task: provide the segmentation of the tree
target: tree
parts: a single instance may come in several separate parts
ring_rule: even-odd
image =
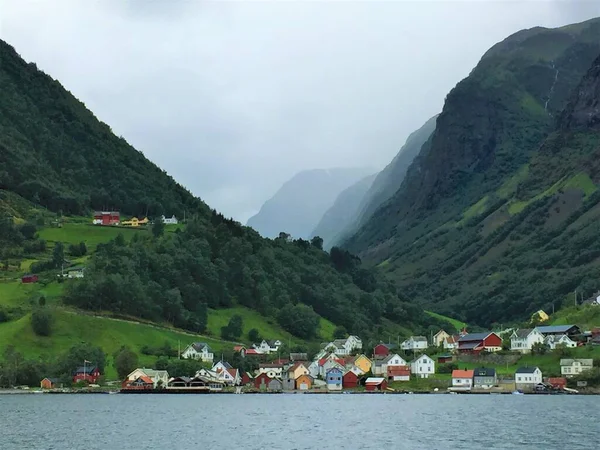
[[[279,313],[278,320],[283,328],[296,336],[305,339],[311,339],[316,337],[320,321],[319,317],[310,306],[299,304],[294,306],[290,305],[285,306]]]
[[[32,312],[31,319],[31,323],[34,333],[39,336],[50,336],[52,330],[53,316],[49,308],[45,307],[38,307]]]
[[[533,354],[542,355],[546,354],[549,350],[549,348],[546,344],[539,342],[536,343],[532,345],[531,353]]]
[[[341,326],[337,326],[334,331],[333,336],[335,339],[342,339],[346,337],[347,337],[348,334],[345,328],[346,327]]]
[[[31,223],[27,222],[19,227],[19,231],[23,236],[25,239],[30,240],[34,238],[37,230],[35,225]]]
[[[323,240],[321,237],[317,236],[316,236],[312,238],[310,242],[312,246],[320,250],[323,250]]]
[[[80,257],[86,255],[87,251],[87,248],[85,242],[81,242],[78,244],[71,244],[69,247],[69,254],[72,256],[76,257]]]
[[[114,365],[117,371],[119,378],[123,379],[130,373],[138,367],[138,355],[129,348],[125,346],[115,353],[114,358]]]
[[[248,333],[248,337],[251,342],[256,343],[262,341],[262,337],[260,333],[256,328],[252,328]]]
[[[57,362],[57,373],[69,377],[76,368],[83,366],[84,361],[89,361],[91,365],[97,366],[101,373],[104,373],[106,361],[106,355],[100,347],[95,347],[86,343],[81,343],[72,347],[66,352],[60,356]]]
[[[165,225],[161,218],[157,218],[154,222],[151,229],[153,236],[157,238],[162,236],[164,233],[165,229]]]
[[[226,340],[236,340],[240,338],[243,332],[243,320],[241,316],[236,314],[232,316],[227,326],[221,328],[221,337]]]
[[[54,265],[56,268],[60,268],[64,262],[65,261],[64,254],[64,245],[60,242],[56,242],[53,251],[53,257],[52,261]]]

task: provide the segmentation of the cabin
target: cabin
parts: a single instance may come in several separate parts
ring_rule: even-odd
[[[348,371],[343,376],[342,381],[342,385],[344,389],[354,388],[358,387],[359,383],[359,379],[357,374],[352,371]]]
[[[465,354],[477,354],[482,351],[496,352],[502,350],[502,338],[497,334],[493,332],[484,332],[482,333],[471,333],[461,337],[458,342],[458,352]]]
[[[470,390],[473,386],[473,382],[474,370],[452,370],[452,388],[455,390]]]
[[[561,390],[565,388],[567,384],[567,381],[565,377],[551,377],[547,379],[547,384],[548,384],[554,389]]]
[[[43,389],[53,389],[62,387],[62,384],[58,378],[47,378],[49,377],[42,379],[40,383],[40,387]]]
[[[27,274],[22,276],[21,280],[23,284],[34,283],[38,282],[39,280],[38,275],[34,274]]]
[[[120,223],[120,213],[116,211],[95,211],[93,217],[92,224],[96,225],[109,226],[118,226]]]
[[[80,381],[86,381],[91,384],[96,384],[101,375],[100,371],[96,366],[92,365],[83,366],[76,369],[73,374],[73,383],[76,383]]]
[[[380,343],[374,347],[373,353],[374,357],[378,357],[388,356],[392,350],[396,348],[396,344],[392,344],[390,343],[386,344],[384,343]]]
[[[480,389],[490,389],[497,385],[497,378],[495,369],[491,368],[477,368],[473,370],[473,387]]]
[[[369,377],[365,382],[365,390],[370,392],[375,391],[379,391],[386,390],[388,386],[387,380],[385,378],[381,378]]]
[[[268,384],[273,378],[268,376],[268,374],[263,372],[264,373],[259,373],[253,380],[254,385],[255,389],[266,390],[268,386]]]
[[[328,370],[326,374],[326,378],[327,388],[330,391],[335,391],[342,390],[343,385],[342,381],[343,375],[343,370],[337,367],[335,367]]]

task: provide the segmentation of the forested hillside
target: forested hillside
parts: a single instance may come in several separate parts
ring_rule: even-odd
[[[54,211],[61,211],[65,214],[85,214],[91,209],[115,209],[129,215],[156,216],[162,214],[182,216],[185,210],[208,215],[208,208],[123,139],[114,135],[108,125],[102,123],[58,82],[36,68],[35,63],[27,64],[10,45],[0,40],[0,188],[17,193],[26,199]]]
[[[483,325],[501,323],[525,317],[536,309],[558,307],[566,294],[576,289],[587,292],[600,287],[597,245],[596,205],[600,197],[596,194],[598,149],[597,133],[590,132],[589,112],[594,110],[596,90],[577,86],[600,52],[600,19],[556,29],[535,28],[517,33],[489,50],[474,70],[449,93],[433,134],[411,166],[400,189],[344,246],[373,264],[379,264],[414,298],[437,311],[461,315],[466,321]],[[557,119],[573,95],[573,99],[556,125]],[[594,77],[591,71],[585,83],[593,84]],[[588,93],[583,99],[579,96],[583,89]]]
[[[285,232],[272,240],[263,238],[255,231],[217,213],[189,193],[122,139],[115,136],[57,82],[22,60],[9,45],[1,42],[0,99],[0,209],[0,257],[4,270],[0,279],[3,294],[0,304],[0,321],[5,329],[33,312],[48,315],[49,311],[38,297],[15,308],[10,294],[26,269],[36,272],[44,282],[55,287],[58,275],[76,263],[85,265],[85,279],[65,280],[53,297],[53,306],[64,306],[145,319],[198,333],[206,330],[208,309],[248,307],[279,323],[283,329],[307,341],[319,339],[320,314],[345,330],[369,338],[400,330],[424,331],[428,326],[438,323],[396,290],[393,284],[362,267],[360,260],[347,252],[336,248],[328,254],[322,250],[322,239],[293,239]],[[85,215],[92,208],[107,206],[131,214],[188,213],[189,222],[166,231],[159,220],[149,229],[101,227],[112,232],[112,240],[98,238]],[[362,170],[348,171],[343,177],[345,186],[364,174]],[[68,235],[74,229],[91,240]],[[41,233],[54,236],[51,248]],[[227,337],[233,340],[240,337],[231,332]],[[84,217],[69,216],[80,212]],[[53,214],[44,208],[63,213]]]

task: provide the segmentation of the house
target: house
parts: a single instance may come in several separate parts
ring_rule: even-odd
[[[245,356],[258,356],[263,355],[257,351],[257,350],[253,348],[249,348],[245,350]]]
[[[34,283],[38,282],[39,279],[37,274],[27,274],[22,276],[21,280],[23,284]]]
[[[220,380],[227,385],[232,386],[236,386],[241,385],[241,379],[240,374],[238,369],[234,368],[230,368],[223,371],[219,372]]]
[[[426,350],[428,346],[427,339],[423,336],[412,336],[406,340],[401,343],[401,348],[406,351],[411,351]]]
[[[253,377],[248,372],[241,370],[240,371],[240,384],[244,386],[249,384],[252,383],[253,379]]]
[[[268,384],[273,378],[268,376],[267,373],[261,373],[255,377],[253,382],[256,389],[265,390],[267,390],[268,386]]]
[[[295,388],[298,390],[302,390],[302,391],[311,389],[313,384],[314,380],[309,374],[303,374],[298,377],[295,381]]]
[[[295,361],[293,362],[300,361],[304,361],[302,362],[308,361],[308,357],[307,353],[290,353],[289,355],[290,361]]]
[[[433,337],[432,341],[432,345],[437,346],[437,347],[442,346],[445,341],[450,335],[444,330],[439,330]]]
[[[353,388],[354,388],[358,387],[359,383],[359,379],[357,374],[352,371],[348,371],[343,375],[342,380],[342,385],[344,389]]]
[[[335,367],[328,370],[326,374],[325,380],[327,384],[327,390],[332,391],[342,390],[342,386],[343,370],[337,367]]]
[[[531,329],[521,329],[513,331],[510,338],[511,342],[511,351],[517,351],[521,353],[530,353],[533,346],[537,343],[544,343],[544,335],[539,332],[537,328]]]
[[[548,314],[546,313],[542,310],[538,310],[532,314],[531,319],[532,322],[536,322],[541,323],[545,322],[550,319],[549,318]]]
[[[80,278],[84,278],[84,274],[85,268],[84,266],[73,266],[66,269],[66,273],[62,276],[69,278],[69,279]]]
[[[319,375],[323,378],[325,378],[326,374],[330,369],[337,368],[344,371],[345,367],[345,361],[338,359],[322,359],[319,363]]]
[[[366,379],[365,383],[365,387],[366,391],[379,391],[386,390],[388,386],[387,380],[384,378],[371,377]]]
[[[473,382],[474,372],[473,370],[457,370],[452,370],[452,388],[456,390],[471,390],[473,386]]]
[[[551,377],[547,379],[547,384],[549,384],[553,389],[557,389],[561,390],[565,388],[567,383],[567,382],[566,378],[562,377]]]
[[[93,217],[92,224],[96,225],[109,226],[115,225],[116,226],[120,224],[120,213],[116,211],[95,211]]]
[[[427,355],[424,354],[415,360],[411,362],[410,366],[412,375],[413,373],[418,378],[427,378],[435,373],[435,364],[434,360]]]
[[[291,373],[291,377],[295,380],[296,379],[302,375],[308,375],[309,371],[307,367],[301,362],[297,362],[290,366],[287,370],[288,373]]]
[[[222,360],[217,362],[212,366],[211,371],[218,374],[219,373],[223,371],[225,371],[232,368],[232,366],[227,362]]]
[[[140,220],[136,217],[134,217],[129,220],[125,220],[121,222],[121,225],[125,226],[138,227],[140,226]]]
[[[245,346],[241,345],[237,345],[233,347],[234,352],[240,354],[240,356],[244,357],[246,356],[246,352],[247,350]]]
[[[445,354],[443,355],[439,355],[437,358],[437,362],[440,364],[444,364],[450,362],[451,362],[454,360],[454,356],[449,354]]]
[[[580,334],[581,332],[578,326],[572,325],[557,325],[553,326],[538,326],[537,330],[546,337],[550,335],[561,335],[565,334],[571,337]]]
[[[281,380],[277,378],[273,378],[268,382],[267,389],[270,391],[282,391],[283,389],[283,385]]]
[[[163,214],[161,217],[161,221],[166,225],[174,225],[178,224],[178,219],[177,219],[174,214],[171,218],[166,218]]]
[[[283,364],[273,362],[271,363],[263,363],[259,364],[257,375],[263,374],[267,374],[270,378],[281,377],[283,373]]]
[[[515,375],[515,381],[517,389],[531,391],[535,390],[535,386],[543,382],[541,370],[537,367],[521,367],[516,370]]]
[[[62,384],[58,378],[43,378],[40,383],[40,387],[43,389],[53,389],[57,388],[62,387]]]
[[[320,360],[317,360],[313,361],[309,364],[308,369],[309,373],[313,379],[318,377],[320,372],[319,370],[320,368],[319,364]]]
[[[354,357],[350,359],[350,364],[354,366],[362,371],[362,373],[366,373],[370,371],[372,366],[372,360],[367,357],[363,354],[361,354]]]
[[[187,359],[191,359],[200,360],[203,362],[208,362],[213,363],[214,355],[209,345],[203,342],[195,342],[189,345],[188,345],[181,355],[182,358]]]
[[[373,354],[375,358],[379,356],[388,356],[393,349],[396,348],[396,344],[392,344],[390,343],[386,344],[384,343],[380,343],[374,347]]]
[[[460,339],[460,335],[455,335],[447,337],[444,341],[443,346],[444,349],[449,351],[454,352],[458,349],[458,340]]]
[[[268,341],[263,339],[260,344],[253,344],[254,349],[256,349],[258,353],[265,354],[275,353],[278,352],[279,348],[282,344],[279,340]]]
[[[169,389],[176,388],[184,388],[189,387],[190,382],[191,378],[183,376],[179,377],[171,378],[169,381],[167,386]]]
[[[482,351],[496,352],[502,350],[502,340],[500,336],[493,332],[485,332],[481,333],[473,333],[467,334],[459,338],[458,345],[458,353],[478,353]]]
[[[91,365],[84,366],[77,368],[73,375],[73,383],[76,383],[80,381],[86,381],[92,384],[96,384],[101,375],[100,371],[97,366]]]
[[[477,368],[473,370],[473,387],[480,389],[489,389],[493,387],[497,384],[497,378],[495,369],[491,368]]]
[[[351,335],[344,339],[337,339],[325,345],[324,350],[329,351],[337,355],[341,356],[345,356],[350,355],[356,351],[362,349],[362,341],[359,337]]]
[[[169,373],[165,370],[158,370],[143,368],[137,368],[128,375],[126,379],[129,381],[134,381],[141,377],[146,377],[150,379],[153,384],[153,388],[161,387],[167,387],[169,379]]]
[[[545,338],[544,342],[551,350],[555,350],[559,346],[568,348],[572,348],[577,347],[577,341],[572,340],[568,335],[564,334],[562,335],[549,335]]]
[[[134,390],[138,391],[140,390],[145,391],[154,389],[154,384],[152,380],[148,376],[142,375],[132,379],[125,379],[122,384],[122,389],[127,390]]]
[[[403,367],[407,366],[407,362],[402,357],[397,354],[393,354],[384,359],[381,368],[381,375],[385,376],[387,373],[389,368],[398,367]]]
[[[560,359],[561,375],[568,377],[570,377],[581,374],[584,371],[592,369],[593,365],[593,359]]]
[[[396,381],[409,381],[411,372],[410,367],[406,365],[407,366],[387,366],[387,371],[386,376],[389,380]]]

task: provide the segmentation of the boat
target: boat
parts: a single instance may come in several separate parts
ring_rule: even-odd
[[[523,392],[518,391],[514,391],[513,390],[512,395],[524,395]]]

